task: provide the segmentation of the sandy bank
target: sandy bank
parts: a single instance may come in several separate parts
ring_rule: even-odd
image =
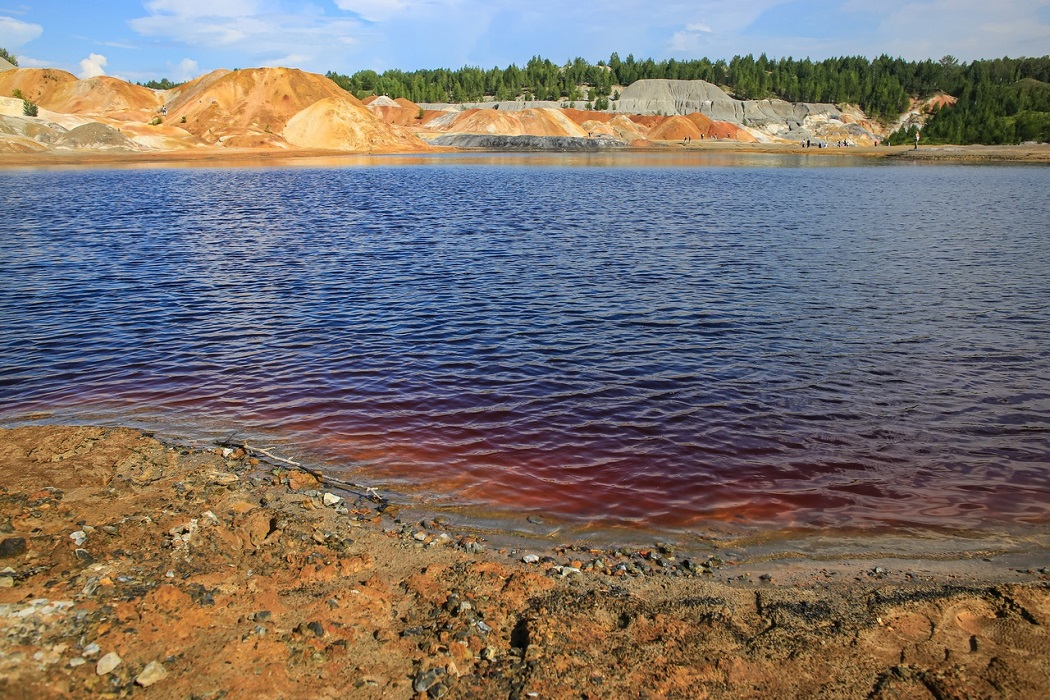
[[[982,575],[966,561],[938,561],[921,570],[894,560],[793,561],[778,568],[713,550],[702,555],[663,547],[590,549],[577,543],[534,542],[504,551],[444,519],[420,521],[358,488],[339,487],[255,450],[163,443],[130,429],[41,427],[0,430],[0,696],[19,698],[120,696],[125,697],[744,697],[1039,697],[1050,691],[1050,564],[1019,570],[991,556]]]
[[[368,163],[377,156],[406,159],[458,152],[451,148],[430,147],[426,151],[386,153],[354,153],[317,149],[241,149],[213,147],[170,151],[139,152],[83,151],[0,154],[0,168],[109,167],[153,167],[186,165],[196,167],[242,167],[316,163],[323,166],[333,166]],[[958,163],[1050,163],[1050,145],[986,146],[924,146],[916,150],[910,146],[888,147],[813,148],[803,149],[795,144],[769,144],[706,140],[702,142],[639,142],[623,151],[630,153],[692,155],[714,154],[803,155],[811,159],[853,157],[888,158],[912,161]]]

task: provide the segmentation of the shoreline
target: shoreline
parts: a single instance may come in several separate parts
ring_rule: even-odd
[[[504,543],[440,516],[432,517],[326,480],[256,450],[202,447],[165,441],[125,428],[36,426],[0,430],[0,692],[6,697],[184,696],[222,693],[231,698],[268,696],[357,697],[736,697],[743,695],[884,698],[903,696],[1038,695],[1050,690],[1044,659],[1050,642],[1050,563],[1045,537],[985,544],[956,537],[955,547],[902,559],[889,548],[858,557],[833,539],[808,536],[808,550],[780,554],[720,542],[707,551],[686,551],[673,542],[605,547],[555,536]]]
[[[435,147],[425,151],[358,152],[312,149],[232,149],[213,147],[194,149],[144,152],[82,151],[0,154],[0,169],[70,167],[146,167],[194,165],[203,167],[246,166],[267,166],[318,161],[328,165],[345,165],[359,160],[362,164],[378,159],[404,158],[409,160],[434,156],[505,155],[523,155],[496,151],[477,151]],[[856,157],[924,162],[961,163],[1050,163],[1050,144],[1007,145],[1001,146],[972,145],[968,146],[944,145],[921,146],[916,150],[912,146],[846,147],[801,149],[797,144],[769,144],[722,141],[685,144],[678,142],[659,142],[643,147],[631,147],[616,151],[591,153],[581,152],[564,153],[543,151],[524,152],[528,155],[560,157],[615,157],[623,155],[687,155],[691,157],[707,155],[786,155],[819,158]]]

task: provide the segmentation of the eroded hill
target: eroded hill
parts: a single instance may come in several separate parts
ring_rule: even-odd
[[[856,108],[826,104],[793,104],[777,100],[739,101],[706,81],[640,80],[628,87],[610,110],[583,110],[551,104],[512,102],[453,105],[421,104],[375,95],[362,102],[325,76],[287,68],[258,68],[232,71],[220,69],[168,90],[155,90],[107,76],[81,80],[66,72],[50,69],[17,69],[0,72],[0,153],[91,151],[151,152],[202,149],[321,150],[351,152],[393,152],[426,151],[434,145],[487,149],[576,150],[658,146],[673,143],[697,144],[708,140],[747,143],[794,143],[810,140],[872,146],[887,132]],[[27,104],[35,105],[36,115],[27,114]]]

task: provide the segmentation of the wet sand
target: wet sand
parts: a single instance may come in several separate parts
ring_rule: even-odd
[[[1050,692],[1050,565],[1044,533],[976,533],[933,536],[886,532],[858,547],[856,533],[784,533],[744,541],[714,538],[704,547],[667,542],[632,547],[560,539],[560,533],[523,537],[480,531],[454,518],[422,516],[364,487],[328,481],[257,446],[165,442],[122,428],[35,426],[0,431],[0,696],[18,698],[99,697],[478,697],[684,698],[795,697],[887,698],[1040,697]]]

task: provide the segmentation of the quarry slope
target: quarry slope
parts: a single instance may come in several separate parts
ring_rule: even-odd
[[[583,110],[564,104],[509,101],[458,105],[417,104],[403,98],[372,96],[362,102],[324,76],[287,67],[213,71],[167,91],[154,90],[106,76],[81,80],[61,70],[26,68],[0,71],[0,153],[91,151],[154,152],[204,148],[368,152],[426,151],[433,145],[492,149],[519,148],[559,150],[582,147],[575,140],[604,140],[594,147],[662,147],[676,142],[696,147],[708,140],[753,143],[845,142],[865,146],[876,144],[887,132],[855,107],[805,103],[793,104],[781,100],[741,101],[706,81],[640,80],[625,88],[609,110]],[[36,116],[24,115],[22,97],[38,106]],[[922,115],[920,105],[912,115]]]

